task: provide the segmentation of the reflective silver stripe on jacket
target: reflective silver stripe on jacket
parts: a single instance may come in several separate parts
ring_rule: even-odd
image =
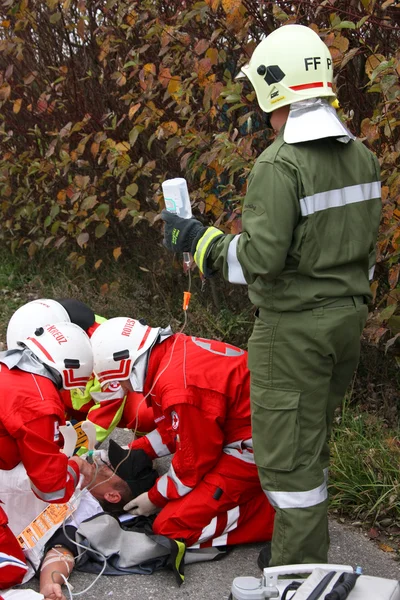
[[[317,212],[331,208],[341,207],[346,205],[370,200],[381,196],[381,183],[377,181],[371,183],[359,184],[319,193],[304,198],[300,200],[301,212],[302,216],[308,216]]]
[[[155,429],[146,435],[147,438],[157,456],[160,457],[169,455],[171,453],[167,446],[163,442],[160,433]]]
[[[250,464],[255,464],[253,449],[253,445],[252,438],[245,440],[239,440],[231,443],[224,447],[223,452],[238,459]]]
[[[320,485],[320,486],[311,490],[299,492],[280,492],[263,490],[272,505],[276,508],[286,509],[289,508],[305,508],[317,505],[323,502],[327,499],[328,495],[326,482]]]
[[[60,490],[55,490],[57,491],[47,493],[43,492],[38,488],[30,481],[31,488],[38,497],[42,500],[46,502],[50,502],[60,500],[64,497],[66,493],[66,489],[65,487]],[[67,483],[72,476],[74,482],[74,487],[76,487],[78,482],[78,477],[74,469],[69,465],[67,467]]]
[[[177,476],[175,472],[172,463],[167,473],[160,478],[157,483],[157,490],[164,498],[168,499],[167,491],[168,479],[175,485],[177,491],[179,496],[182,497],[191,492],[193,488],[185,485],[181,481]]]
[[[35,494],[42,500],[46,502],[50,502],[58,500],[60,500],[64,497],[66,492],[66,488],[53,492],[47,493],[45,493],[40,490],[31,482],[31,487]]]
[[[76,473],[72,466],[68,465],[67,466],[67,473],[73,478],[74,482],[74,487],[76,487],[78,483],[79,479],[79,477]],[[67,482],[68,480],[68,475],[67,477]]]
[[[228,246],[227,258],[228,272],[228,282],[236,284],[247,285],[243,272],[242,268],[238,260],[237,255],[237,245],[241,234],[235,236]]]

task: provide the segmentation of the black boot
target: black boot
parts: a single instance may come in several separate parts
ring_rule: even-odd
[[[271,542],[267,542],[266,544],[261,550],[258,557],[257,561],[258,567],[262,570],[268,567],[271,559]]]

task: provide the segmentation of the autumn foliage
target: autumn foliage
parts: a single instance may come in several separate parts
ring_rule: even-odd
[[[0,148],[1,240],[13,250],[33,256],[39,249],[67,248],[72,264],[97,269],[102,258],[94,258],[97,249],[109,248],[116,260],[134,240],[134,229],[141,220],[153,226],[162,206],[161,181],[172,176],[187,177],[195,212],[227,231],[240,232],[240,203],[245,193],[247,176],[255,159],[272,137],[250,87],[234,78],[262,37],[284,23],[303,23],[318,32],[330,49],[334,62],[340,111],[350,129],[376,153],[382,166],[383,210],[375,281],[372,285],[376,307],[365,332],[369,340],[394,352],[400,331],[399,247],[400,243],[399,106],[400,88],[399,11],[394,0],[328,0],[260,2],[253,0],[139,0],[1,0],[0,5]]]

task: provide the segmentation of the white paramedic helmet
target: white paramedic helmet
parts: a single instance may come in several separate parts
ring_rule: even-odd
[[[248,64],[243,67],[238,77],[245,76],[250,80],[256,93],[258,103],[262,110],[269,113],[283,106],[302,100],[320,97],[336,97],[332,89],[333,75],[333,67],[331,55],[328,48],[315,31],[305,26],[293,24],[282,26],[267,36],[255,49]]]
[[[128,380],[136,360],[152,347],[160,332],[160,328],[154,328],[144,325],[137,320],[125,317],[116,317],[104,322],[96,329],[91,338],[94,362],[94,373],[102,387],[111,382]]]
[[[22,341],[39,359],[42,363],[55,370],[61,375],[64,389],[71,389],[85,387],[92,375],[93,369],[93,354],[89,337],[78,325],[68,322],[60,322],[39,327],[30,335]]]
[[[17,309],[12,316],[8,324],[7,331],[7,349],[13,349],[18,348],[18,342],[25,339],[39,327],[43,327],[49,323],[62,322],[70,322],[70,318],[67,311],[61,304],[54,300],[50,299],[38,299],[27,303]]]

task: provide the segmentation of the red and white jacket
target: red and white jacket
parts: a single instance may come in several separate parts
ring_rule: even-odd
[[[79,480],[79,468],[75,462],[69,460],[60,450],[60,440],[59,425],[65,423],[64,414],[64,407],[56,387],[51,380],[43,376],[21,370],[17,368],[10,369],[4,364],[0,364],[0,404],[2,408],[0,415],[0,469],[10,470],[22,461],[30,479],[32,489],[36,496],[45,502],[56,503],[66,503],[73,493]]]
[[[207,473],[217,464],[223,453],[233,456],[241,461],[254,464],[251,434],[250,395],[250,376],[247,366],[247,352],[241,349],[222,342],[192,337],[182,334],[176,334],[151,349],[143,394],[150,393],[147,401],[151,403],[157,428],[131,444],[132,449],[142,448],[152,459],[174,453],[170,468],[149,491],[149,499],[159,507],[165,506],[168,501],[180,498],[191,492]]]

